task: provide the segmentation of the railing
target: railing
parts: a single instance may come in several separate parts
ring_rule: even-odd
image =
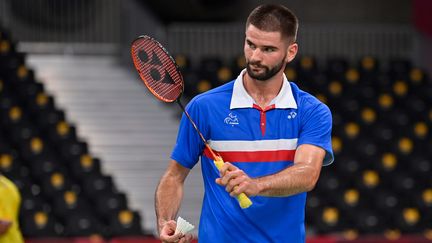
[[[418,50],[417,35],[415,31],[409,26],[358,24],[306,24],[300,26],[298,37],[299,49],[299,55],[310,55],[320,58],[326,59],[330,57],[338,57],[340,56],[352,59],[358,59],[366,55],[371,55],[384,60],[389,58],[400,57],[414,59]],[[167,28],[167,40],[168,49],[173,53],[180,53],[189,55],[192,58],[198,60],[204,56],[219,56],[226,59],[230,59],[235,56],[242,54],[245,28],[242,23],[228,24],[173,24]]]
[[[145,9],[143,4],[133,1],[109,0],[70,0],[66,1],[50,0],[0,0],[0,21],[4,26],[13,31],[13,35],[22,43],[31,45],[28,51],[51,49],[65,52],[62,48],[65,44],[74,45],[75,49],[82,49],[81,53],[92,52],[96,49],[109,50],[123,41],[123,51],[125,51],[130,43],[137,35],[144,34],[156,35],[163,44],[167,45],[171,53],[183,53],[197,60],[205,56],[217,56],[228,59],[242,54],[245,28],[243,23],[174,23],[166,27],[159,23],[151,11]],[[300,55],[311,55],[325,59],[335,56],[340,56],[356,59],[365,55],[371,55],[381,59],[386,59],[392,57],[402,57],[415,60],[419,50],[418,38],[417,34],[410,26],[370,24],[301,24],[298,39]]]
[[[70,0],[66,1],[50,0],[39,0],[35,1],[17,0],[2,0],[0,3],[0,23],[9,30],[11,31],[14,38],[20,41],[20,48],[22,51],[37,52],[52,52],[56,53],[63,52],[73,52],[78,49],[81,53],[106,52],[112,52],[120,41],[121,33],[121,0]]]
[[[114,43],[119,41],[120,33],[120,17],[121,13],[120,0],[70,0],[66,1],[50,0],[39,0],[35,1],[17,0],[2,0],[0,3],[0,21],[4,26],[13,31],[14,36],[18,37],[20,41],[29,42],[53,42],[60,43],[65,42],[88,43]]]

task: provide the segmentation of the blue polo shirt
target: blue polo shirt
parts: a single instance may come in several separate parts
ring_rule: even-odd
[[[323,164],[328,165],[334,160],[331,145],[331,136],[332,120],[329,108],[311,95],[301,90],[293,83],[288,82],[285,76],[281,90],[269,106],[263,109],[256,105],[243,86],[244,69],[236,80],[197,96],[190,101],[186,109],[213,150],[222,156],[225,161],[229,161],[253,178],[277,173],[293,164],[296,148],[303,144],[312,144],[322,148],[327,152]],[[205,189],[199,227],[199,242],[305,242],[304,216],[306,197],[306,192],[286,197],[271,197],[257,196],[251,198],[253,205],[246,209],[241,209],[237,201],[226,192],[225,188],[216,184],[215,179],[219,177],[219,172],[199,136],[184,114],[181,120],[176,144],[170,157],[185,167],[192,169],[200,157]]]

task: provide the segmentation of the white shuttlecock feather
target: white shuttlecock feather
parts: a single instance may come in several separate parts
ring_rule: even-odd
[[[194,225],[190,224],[189,222],[184,219],[180,217],[178,217],[177,222],[176,231],[175,229],[175,234],[180,233],[185,234],[190,231],[194,229]]]

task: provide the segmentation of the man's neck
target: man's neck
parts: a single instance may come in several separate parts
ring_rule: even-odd
[[[264,81],[257,80],[250,77],[247,72],[246,72],[243,78],[243,84],[247,93],[251,96],[257,105],[264,109],[268,106],[273,99],[278,95],[282,87],[283,81],[283,73],[281,72],[276,74],[275,76],[268,80]]]

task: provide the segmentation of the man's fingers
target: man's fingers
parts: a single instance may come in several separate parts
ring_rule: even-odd
[[[176,227],[176,222],[174,220],[170,220],[170,221],[165,222],[161,230],[161,236],[162,234],[165,235],[173,235],[175,231]]]
[[[237,196],[242,193],[245,192],[248,183],[246,182],[244,182],[234,187],[232,191],[230,192],[230,196],[234,197]]]
[[[185,234],[187,235],[183,235],[185,236],[179,240],[179,243],[189,243],[193,240],[193,236],[190,234]]]
[[[230,180],[229,181],[226,186],[226,191],[230,193],[231,192],[232,192],[234,188],[239,185],[247,179],[247,177],[243,174],[240,175]]]
[[[228,162],[226,162],[223,166],[220,171],[220,178],[218,178],[214,181],[219,185],[224,186],[226,191],[233,197],[237,196],[247,190],[252,194],[250,195],[255,195],[254,188],[250,188],[251,183],[250,178],[246,175],[244,171],[235,166]]]
[[[191,234],[186,234],[184,238],[186,240],[184,241],[188,243],[191,242],[193,239],[193,235]]]
[[[164,242],[179,242],[182,238],[184,235],[181,233],[177,233],[179,234],[169,235],[165,235],[160,237],[160,239]]]
[[[220,168],[220,173],[221,177],[225,175],[227,171],[231,171],[237,169],[237,167],[236,167],[230,163],[229,162],[225,162],[221,169]]]
[[[229,171],[222,177],[221,178],[221,182],[223,185],[227,185],[228,184],[230,180],[234,179],[244,174],[244,172],[240,170],[236,170],[234,171]]]
[[[172,220],[170,220],[166,222],[165,225],[169,227],[171,229],[175,229],[177,225],[176,221]]]
[[[166,222],[163,227],[160,234],[160,240],[164,242],[178,242],[183,236],[183,234],[179,233],[174,235],[176,227],[176,222],[173,220],[169,220],[171,221]]]

